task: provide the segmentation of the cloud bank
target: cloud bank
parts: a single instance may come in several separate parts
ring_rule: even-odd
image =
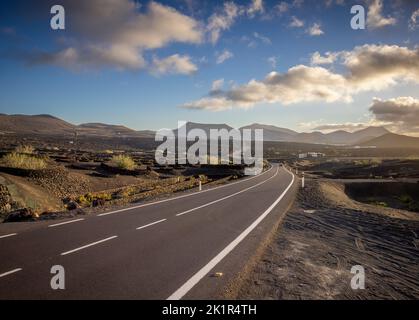
[[[187,75],[195,73],[199,69],[191,60],[189,56],[185,55],[184,56],[177,54],[169,56],[163,59],[160,59],[156,57],[153,57],[153,64],[151,70],[152,73],[156,75],[171,74],[183,74]]]
[[[374,116],[375,120],[391,126],[398,132],[411,133],[419,133],[419,100],[412,97],[398,97],[393,99],[383,100],[376,98],[373,101],[369,109]]]
[[[396,19],[392,17],[385,17],[382,15],[383,5],[382,0],[370,0],[369,3],[367,17],[367,26],[370,28],[374,29],[396,24]]]
[[[137,4],[129,0],[100,0],[78,1],[62,0],[62,4],[66,8],[67,16],[67,25],[71,27],[68,32],[71,36],[64,39],[64,48],[50,52],[38,52],[30,57],[29,62],[33,64],[52,64],[68,68],[97,67],[109,66],[119,69],[140,69],[146,66],[143,54],[146,50],[159,49],[176,42],[181,43],[197,44],[202,42],[204,38],[204,32],[199,22],[185,15],[170,7],[152,1],[144,8],[139,8]]]
[[[392,132],[414,136],[419,136],[419,99],[411,97],[398,97],[396,98],[384,100],[385,99],[374,98],[369,108],[371,118],[368,122],[352,123],[346,123],[326,124],[316,125],[312,130],[327,132],[330,132],[338,130],[343,130],[351,132],[366,128],[370,126],[383,126]]]
[[[286,105],[303,102],[322,101],[330,103],[338,101],[351,102],[352,96],[360,92],[371,91],[379,91],[395,85],[402,81],[411,81],[419,84],[419,48],[411,49],[394,45],[363,45],[355,48],[351,51],[331,52],[325,57],[315,55],[316,62],[326,62],[322,58],[330,62],[338,62],[344,71],[340,73],[318,66],[296,65],[284,73],[271,72],[262,80],[252,80],[245,84],[233,87],[225,91],[220,91],[216,94],[210,93],[207,97],[184,104],[182,107],[190,109],[201,109],[218,111],[236,107],[247,108],[263,103],[279,103]]]

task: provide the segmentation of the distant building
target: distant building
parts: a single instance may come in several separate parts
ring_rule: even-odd
[[[314,152],[309,152],[305,153],[301,153],[298,155],[299,159],[314,158],[320,158],[325,156],[325,154],[324,153]]]
[[[308,152],[308,156],[311,157],[317,158],[320,157],[324,157],[325,155],[324,153],[314,152]]]

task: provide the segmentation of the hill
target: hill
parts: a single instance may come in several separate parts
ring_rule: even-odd
[[[370,140],[362,143],[361,146],[369,147],[386,148],[419,148],[419,137],[413,137],[391,133],[389,133],[384,135]]]
[[[264,129],[264,141],[269,142],[281,142],[351,146],[374,146],[380,148],[419,148],[419,138],[412,137],[394,134],[382,127],[370,127],[354,132],[349,132],[340,130],[329,133],[316,132],[301,133],[285,128],[278,127],[271,125],[254,123],[240,128],[240,130],[247,129]],[[155,138],[155,132],[150,130],[138,131],[129,128],[122,125],[115,125],[99,123],[88,123],[77,125],[72,124],[56,117],[49,115],[12,115],[0,114],[0,134],[38,135],[61,136],[73,136],[76,131],[79,136],[114,138],[118,137],[127,138]],[[205,124],[201,123],[187,122],[184,129],[188,132],[193,129],[202,129],[210,138],[210,129],[225,129],[229,131],[233,128],[226,124]],[[178,128],[174,130],[176,137],[178,134]]]
[[[183,130],[182,131],[186,129],[186,133],[187,133],[191,130],[195,129],[199,129],[203,130],[206,134],[209,139],[210,135],[210,130],[213,129],[219,130],[221,129],[225,129],[229,131],[233,128],[226,124],[206,124],[190,122],[187,122],[185,125],[178,129],[173,130],[175,135],[176,136],[180,135],[178,134],[179,130]]]
[[[267,125],[255,123],[250,125],[246,126],[240,128],[240,130],[247,129],[255,130],[256,129],[263,129],[264,131],[264,141],[291,141],[293,137],[297,135],[298,133],[292,130],[285,128],[278,127],[271,125]]]
[[[147,130],[141,131],[137,131],[121,125],[112,125],[100,123],[88,123],[77,126],[77,130],[78,134],[83,135],[95,136],[106,137],[117,137],[115,136],[124,137],[154,137],[154,132]]]
[[[321,132],[301,133],[294,136],[292,141],[306,143],[320,144],[343,145],[351,145],[358,144],[389,133],[389,131],[382,127],[371,127],[366,128],[351,133],[343,130],[340,130],[325,134]]]
[[[0,132],[5,133],[28,134],[48,134],[61,135],[74,134],[75,126],[65,121],[50,115],[10,115],[0,114]]]
[[[121,125],[112,125],[100,123],[88,123],[79,125],[75,125],[53,116],[44,114],[40,115],[12,115],[0,114],[0,133],[22,134],[27,135],[35,134],[46,135],[74,135],[76,131],[78,135],[87,136],[114,137],[145,137],[149,138],[154,137],[154,132],[149,130],[139,131],[134,130]]]

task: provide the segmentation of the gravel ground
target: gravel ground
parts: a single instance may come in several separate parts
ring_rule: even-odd
[[[306,189],[298,194],[297,200],[279,228],[273,241],[267,248],[259,262],[242,283],[235,298],[241,299],[419,299],[419,214],[390,209],[383,209],[354,202],[346,196],[339,185],[316,181],[308,181]],[[353,265],[362,265],[365,271],[365,290],[352,290],[350,284],[353,275],[350,271]]]

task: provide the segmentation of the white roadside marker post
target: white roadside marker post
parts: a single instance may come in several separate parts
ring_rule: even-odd
[[[202,191],[202,183],[200,179],[199,184],[199,191]]]
[[[304,190],[305,184],[305,180],[304,171],[302,174],[302,187]]]

